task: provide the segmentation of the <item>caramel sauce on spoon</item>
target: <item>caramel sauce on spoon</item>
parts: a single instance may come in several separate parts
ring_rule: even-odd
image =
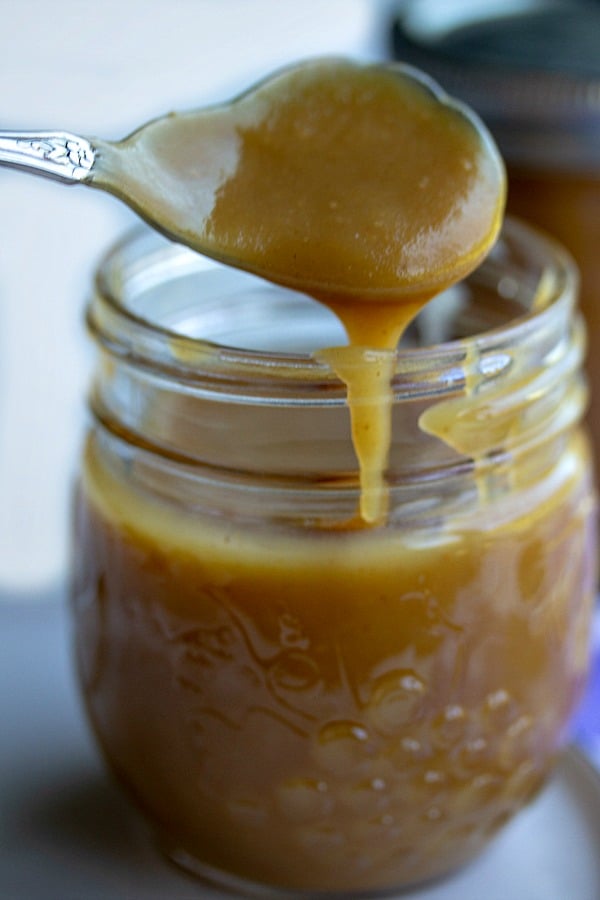
[[[395,349],[409,322],[430,299],[471,272],[493,245],[502,222],[506,180],[500,156],[486,130],[468,109],[454,102],[424,75],[404,66],[361,65],[340,59],[307,62],[280,72],[227,105],[156,119],[118,144],[97,141],[98,157],[92,184],[115,193],[167,234],[207,255],[309,295],[330,307],[346,329],[350,346],[318,353],[347,385],[354,444],[360,466],[361,488],[360,519],[372,525],[384,521],[388,502],[384,476],[389,445]]]

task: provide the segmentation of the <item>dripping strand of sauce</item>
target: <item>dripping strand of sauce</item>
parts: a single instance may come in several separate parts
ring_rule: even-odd
[[[316,356],[328,364],[346,385],[348,406],[350,410],[352,441],[359,464],[360,494],[358,516],[347,527],[381,524],[387,518],[389,498],[385,480],[385,475],[392,436],[393,378],[397,363],[395,349],[409,324],[429,298],[418,302],[402,304],[383,304],[378,308],[369,303],[366,316],[363,305],[328,304],[344,326],[350,342],[347,347],[336,347],[319,351]]]

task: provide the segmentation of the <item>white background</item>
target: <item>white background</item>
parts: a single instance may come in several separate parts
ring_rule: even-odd
[[[185,109],[225,99],[275,68],[307,55],[341,54],[378,59],[385,51],[388,13],[395,4],[373,0],[64,0],[54,3],[43,0],[0,0],[0,129],[60,129],[117,140],[149,118],[173,109]],[[85,388],[92,352],[83,332],[82,313],[95,263],[108,245],[135,221],[134,216],[116,200],[84,187],[68,187],[3,168],[0,172],[0,596],[34,595],[63,577],[67,560],[68,498],[82,428]]]

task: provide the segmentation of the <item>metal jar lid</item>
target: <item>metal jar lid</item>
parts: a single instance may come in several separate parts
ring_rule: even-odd
[[[447,91],[468,103],[482,116],[494,134],[506,159],[513,164],[600,174],[600,3],[596,0],[428,0],[406,0],[398,8],[392,35],[394,57],[423,69],[434,77]]]

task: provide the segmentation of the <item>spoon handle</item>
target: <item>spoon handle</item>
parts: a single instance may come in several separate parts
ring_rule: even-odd
[[[90,180],[95,159],[96,151],[90,141],[85,138],[65,132],[24,132],[0,131],[0,165],[10,166],[41,175],[69,184],[81,183]]]

